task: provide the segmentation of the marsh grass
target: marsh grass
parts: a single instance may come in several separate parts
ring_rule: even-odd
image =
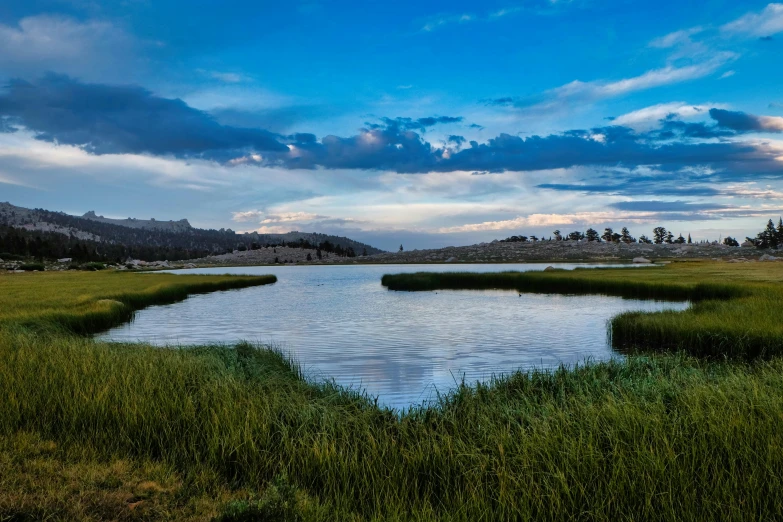
[[[46,274],[0,277],[0,286],[11,282],[13,297],[0,293],[0,494],[0,520],[190,520],[353,521],[404,520],[436,521],[555,520],[732,520],[780,518],[783,505],[783,360],[724,362],[697,359],[683,354],[642,356],[548,372],[518,372],[483,383],[466,383],[439,397],[436,404],[398,412],[378,407],[373,398],[326,383],[307,382],[296,364],[275,350],[248,344],[163,349],[145,345],[103,343],[72,333],[95,325],[90,319],[77,328],[57,318],[63,307],[76,316],[104,312],[98,302],[109,298],[132,308],[172,296],[165,285],[195,284],[189,290],[206,290],[209,281],[164,275],[80,273],[78,279],[35,279]]]
[[[223,519],[278,510],[282,520],[559,520],[564,518],[623,519],[743,519],[750,513],[769,519],[783,510],[783,450],[783,366],[779,360],[751,365],[710,363],[682,356],[641,357],[543,373],[517,373],[486,384],[465,385],[441,397],[438,404],[400,413],[378,408],[370,398],[302,380],[300,371],[279,353],[249,345],[172,349],[135,345],[109,345],[73,336],[60,336],[56,342],[23,331],[3,333],[0,372],[0,434],[33,433],[63,449],[76,448],[110,461],[119,458],[135,462],[157,462],[176,473],[184,497],[207,497],[213,492],[238,490],[248,495],[226,504]]]
[[[627,352],[673,350],[684,350],[693,355],[702,357],[755,359],[783,353],[783,322],[780,318],[783,305],[783,268],[780,263],[735,264],[703,262],[685,262],[654,268],[632,269],[613,269],[536,272],[472,273],[424,273],[385,275],[381,282],[391,290],[418,291],[442,289],[507,289],[522,292],[555,293],[576,295],[601,294],[628,298],[690,301],[693,305],[684,311],[628,312],[611,319],[610,332],[613,346]]]

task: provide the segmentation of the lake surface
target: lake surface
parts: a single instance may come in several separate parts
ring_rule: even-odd
[[[334,379],[338,384],[365,389],[383,404],[402,409],[435,398],[435,389],[445,393],[463,378],[470,383],[519,369],[543,368],[620,357],[607,342],[607,321],[620,312],[631,310],[685,309],[688,303],[635,300],[604,296],[572,296],[541,294],[518,294],[514,291],[478,291],[396,292],[385,289],[380,282],[383,273],[454,270],[480,272],[543,270],[549,264],[462,264],[458,265],[389,265],[244,267],[179,270],[179,274],[193,273],[276,274],[279,282],[266,286],[197,295],[175,304],[151,307],[137,312],[133,321],[98,336],[103,340],[143,341],[159,345],[234,343],[241,340],[275,345],[293,356],[312,379]],[[603,265],[551,264],[559,268]]]

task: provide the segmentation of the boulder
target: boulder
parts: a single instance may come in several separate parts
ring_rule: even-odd
[[[647,264],[651,263],[651,260],[648,259],[643,257],[634,257],[632,261],[633,263],[642,264]]]

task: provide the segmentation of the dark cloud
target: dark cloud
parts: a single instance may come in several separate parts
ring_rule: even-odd
[[[130,153],[142,153],[225,160],[250,152],[275,151],[287,150],[276,135],[265,130],[234,127],[219,124],[211,115],[188,106],[182,100],[161,98],[140,87],[86,84],[65,76],[49,74],[35,84],[20,80],[12,80],[4,93],[0,93],[0,115],[7,117],[11,123],[31,129],[40,140],[80,146],[93,154]]]
[[[490,106],[501,106],[505,107],[515,105],[516,99],[512,97],[500,97],[498,98],[481,100],[485,105]]]
[[[717,122],[717,126],[722,128],[729,129],[739,132],[783,132],[783,125],[773,125],[766,123],[762,117],[757,116],[737,111],[731,111],[713,108],[709,112],[711,117]]]
[[[385,126],[391,128],[397,128],[401,130],[416,130],[424,132],[428,127],[432,127],[439,124],[459,123],[463,121],[463,117],[437,116],[431,117],[424,117],[416,119],[405,117],[390,118],[386,117],[380,118]],[[374,125],[370,125],[375,128],[380,128],[380,126]]]
[[[680,120],[672,119],[667,118],[661,121],[661,125],[659,129],[650,132],[650,135],[654,135],[658,140],[669,140],[679,138],[699,138],[704,139],[728,137],[736,134],[735,131],[708,124],[701,122],[684,122]]]
[[[618,168],[632,171],[641,166],[652,166],[659,174],[647,180],[636,172],[632,181],[638,191],[666,182],[681,191],[683,176],[692,182],[703,181],[692,167],[704,167],[713,182],[783,177],[783,164],[775,158],[781,154],[768,146],[721,139],[741,132],[775,131],[782,120],[717,109],[709,111],[716,124],[686,123],[669,116],[654,131],[640,132],[616,125],[544,135],[523,137],[503,133],[482,143],[451,134],[445,147],[434,145],[423,137],[423,132],[435,125],[463,122],[463,117],[381,118],[379,123],[367,124],[357,135],[344,137],[328,135],[319,139],[312,133],[281,135],[267,130],[222,124],[209,114],[189,106],[181,100],[158,97],[140,87],[85,84],[64,76],[48,75],[35,84],[15,79],[0,96],[0,131],[7,132],[22,126],[37,134],[37,139],[78,146],[93,154],[136,153],[207,159],[222,162],[244,158],[244,163],[292,169],[351,169],[384,170],[402,173],[532,171],[578,167]]]
[[[718,210],[727,208],[723,205],[713,204],[703,204],[691,203],[683,201],[671,201],[650,200],[646,201],[629,201],[614,203],[609,206],[618,210],[631,211],[666,212],[699,212],[707,210]]]
[[[721,195],[720,191],[712,187],[699,184],[693,184],[689,179],[688,174],[679,176],[677,180],[667,179],[659,179],[654,181],[645,181],[637,182],[631,178],[610,183],[586,183],[582,184],[574,183],[567,184],[551,183],[539,184],[535,187],[559,191],[577,192],[589,194],[602,194],[632,196],[644,195],[649,196],[672,196],[676,197],[695,196],[710,196]]]

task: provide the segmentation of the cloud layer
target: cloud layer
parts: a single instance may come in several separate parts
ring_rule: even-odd
[[[453,134],[440,141],[428,141],[422,134],[440,124],[462,124],[463,117],[449,116],[380,118],[380,123],[368,123],[354,136],[327,135],[321,138],[311,133],[283,135],[258,128],[235,127],[218,123],[210,114],[191,107],[180,100],[160,97],[140,87],[83,83],[66,76],[49,74],[35,83],[15,79],[0,96],[0,132],[10,132],[19,126],[35,133],[36,139],[78,147],[97,155],[127,153],[209,160],[228,165],[244,164],[291,169],[351,169],[389,171],[400,173],[536,171],[577,167],[621,167],[629,170],[651,165],[664,172],[679,172],[695,166],[707,167],[717,176],[738,181],[750,176],[782,177],[783,173],[782,151],[776,143],[737,139],[748,133],[783,133],[783,117],[759,116],[714,107],[706,111],[711,120],[685,123],[677,114],[699,114],[707,107],[670,113],[653,128],[642,132],[619,124],[539,136],[524,137],[503,133],[482,143]]]

